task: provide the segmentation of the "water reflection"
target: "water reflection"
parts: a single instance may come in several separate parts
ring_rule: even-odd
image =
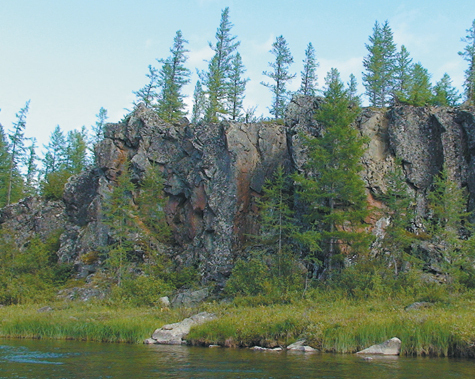
[[[473,378],[475,370],[474,360],[397,357],[374,357],[370,360],[363,357],[352,355],[340,355],[294,352],[261,352],[244,349],[213,349],[176,346],[108,344],[65,341],[11,340],[0,340],[0,378],[135,378],[181,378],[185,379],[206,378],[358,378],[376,379],[393,378],[409,379],[414,378]]]

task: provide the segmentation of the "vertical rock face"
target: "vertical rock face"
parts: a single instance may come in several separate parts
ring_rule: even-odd
[[[129,161],[133,180],[138,182],[152,164],[158,165],[164,174],[167,199],[166,216],[174,235],[173,257],[179,262],[198,265],[206,280],[222,282],[229,274],[236,256],[242,248],[247,236],[258,231],[256,197],[261,195],[265,179],[271,177],[278,165],[283,165],[287,171],[302,170],[306,157],[301,138],[302,132],[318,137],[323,132],[312,116],[323,99],[301,96],[293,99],[287,110],[285,125],[269,123],[247,124],[228,122],[192,125],[185,119],[175,124],[167,124],[152,111],[140,106],[124,123],[109,124],[104,139],[96,148],[97,167],[71,178],[66,185],[63,202],[44,202],[33,197],[0,210],[0,224],[14,232],[20,245],[37,232],[43,239],[52,229],[62,229],[61,247],[58,253],[62,261],[76,262],[83,275],[88,275],[90,268],[81,263],[81,256],[99,250],[110,241],[108,228],[101,222],[103,201],[109,194],[117,177]],[[435,176],[445,164],[451,178],[469,189],[471,206],[473,210],[475,196],[475,109],[439,108],[417,108],[409,106],[399,106],[385,110],[364,109],[356,124],[362,134],[369,137],[368,149],[362,159],[364,170],[362,174],[368,190],[368,199],[376,204],[375,195],[387,192],[385,175],[401,162],[409,189],[417,196],[419,216],[424,218],[426,211],[426,197]]]
[[[80,254],[92,247],[91,242],[106,243],[107,235],[101,228],[100,219],[101,200],[110,190],[114,180],[124,167],[125,162],[130,162],[133,180],[139,180],[151,164],[158,164],[164,174],[167,199],[166,212],[168,222],[172,228],[175,242],[173,249],[178,260],[187,263],[199,264],[206,280],[222,280],[231,270],[235,253],[242,245],[247,234],[255,233],[255,221],[256,217],[255,196],[259,196],[266,178],[270,177],[279,164],[288,165],[289,157],[284,126],[269,124],[252,124],[230,123],[189,125],[186,120],[178,124],[166,124],[152,112],[140,106],[125,124],[109,125],[105,138],[96,148],[98,169],[82,174],[68,184],[64,198],[69,219],[75,226],[68,229],[78,242],[62,250],[66,256],[72,251]],[[86,241],[92,232],[102,237],[93,241]],[[85,186],[91,191],[82,191]]]

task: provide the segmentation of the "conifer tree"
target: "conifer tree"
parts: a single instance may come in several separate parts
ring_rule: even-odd
[[[268,245],[276,246],[275,257],[276,268],[275,273],[278,282],[285,285],[279,287],[285,289],[293,280],[295,276],[293,270],[295,261],[294,252],[291,245],[297,231],[297,227],[294,217],[294,213],[290,207],[293,200],[290,191],[290,185],[289,181],[290,177],[285,175],[284,168],[279,166],[273,177],[273,180],[267,180],[263,188],[263,196],[258,202],[260,210],[261,232],[259,239],[263,242]]]
[[[410,86],[408,94],[408,103],[415,106],[422,106],[426,105],[430,103],[433,97],[432,93],[432,89],[430,81],[430,75],[427,70],[419,63],[415,63],[417,64],[413,65]]]
[[[354,252],[364,251],[369,242],[367,234],[357,230],[364,224],[364,219],[368,214],[364,182],[359,175],[362,169],[360,159],[364,152],[366,141],[351,124],[359,112],[358,107],[351,107],[348,93],[340,79],[339,71],[333,69],[326,75],[325,101],[317,112],[317,120],[324,128],[323,136],[319,138],[306,138],[305,142],[308,156],[304,174],[297,175],[295,179],[299,187],[298,194],[307,206],[305,217],[309,229],[299,234],[299,239],[315,253],[321,266],[322,262],[326,268],[331,269],[333,262],[341,260],[341,251],[350,249]]]
[[[267,76],[272,79],[275,83],[269,83],[261,82],[261,84],[270,89],[273,94],[273,100],[272,105],[270,108],[270,113],[277,119],[283,118],[285,109],[289,94],[286,87],[287,82],[296,77],[296,74],[290,74],[289,71],[290,66],[293,62],[293,58],[285,38],[282,36],[277,37],[270,52],[275,56],[275,61],[268,64],[274,70],[270,72],[264,70],[263,75]]]
[[[7,195],[9,184],[11,159],[9,150],[9,146],[6,134],[5,133],[1,124],[0,125],[0,208],[4,207],[7,203]],[[12,184],[13,188],[12,193],[19,193],[21,189],[20,174],[17,170],[14,176],[13,176],[15,180]]]
[[[409,97],[409,90],[411,83],[412,64],[412,60],[409,53],[404,45],[402,45],[400,51],[396,55],[394,74],[393,100],[407,101]]]
[[[147,171],[143,179],[140,184],[140,191],[137,198],[138,212],[144,223],[153,235],[153,238],[163,243],[168,241],[171,236],[171,231],[167,223],[164,209],[165,205],[164,188],[164,180],[162,174],[157,166],[152,166]]]
[[[31,145],[27,148],[26,165],[26,170],[25,193],[28,195],[34,195],[37,191],[38,168],[37,163],[36,144],[36,140],[34,137],[31,141]]]
[[[128,257],[133,247],[133,243],[131,235],[137,232],[137,219],[136,208],[133,203],[133,193],[135,187],[131,180],[127,164],[119,176],[110,196],[105,202],[104,213],[104,223],[110,227],[113,243],[106,247],[106,264],[117,279],[117,284],[120,287],[123,276],[130,261]]]
[[[415,198],[408,192],[408,188],[400,160],[395,161],[395,167],[387,176],[388,190],[382,197],[386,206],[385,215],[389,219],[389,224],[384,231],[384,236],[382,242],[383,253],[390,253],[386,257],[390,262],[394,269],[394,273],[397,275],[403,262],[412,258],[406,253],[416,238],[409,230],[411,223],[415,216]]]
[[[231,68],[229,76],[228,99],[228,113],[231,120],[235,121],[239,119],[241,115],[243,107],[243,102],[246,84],[250,80],[247,78],[243,78],[243,75],[246,71],[242,62],[241,56],[238,51],[234,57],[231,63]]]
[[[174,43],[170,51],[172,55],[165,60],[159,60],[162,65],[158,75],[158,85],[161,89],[160,95],[158,100],[157,111],[160,117],[169,122],[176,121],[186,115],[185,109],[184,96],[181,89],[190,82],[190,70],[184,66],[187,59],[186,53],[190,51],[184,47],[189,42],[184,39],[181,30],[178,30],[174,38]]]
[[[350,100],[350,104],[353,106],[360,107],[361,105],[361,98],[357,91],[357,80],[354,74],[350,74],[350,80],[348,83],[348,95]]]
[[[58,124],[50,135],[50,139],[47,145],[44,145],[45,150],[45,154],[42,161],[43,165],[43,174],[45,178],[49,173],[53,172],[58,171],[64,168],[66,163],[67,158],[66,154],[67,146],[65,135]]]
[[[192,124],[196,124],[204,118],[204,114],[206,107],[206,95],[199,80],[198,80],[195,86],[193,97],[192,120]]]
[[[285,175],[284,168],[279,166],[273,177],[273,180],[267,179],[263,188],[263,196],[258,202],[260,209],[261,226],[262,238],[271,243],[277,243],[277,253],[281,254],[285,244],[292,238],[296,231],[295,221],[293,217],[293,212],[290,207],[292,200],[290,192],[289,177]]]
[[[382,26],[376,20],[373,30],[373,35],[369,37],[370,44],[365,44],[369,54],[364,58],[363,63],[366,72],[363,73],[363,83],[366,89],[366,93],[370,101],[371,106],[380,107],[388,106],[394,83],[394,73],[396,50],[396,46],[393,40],[393,34],[387,20]]]
[[[108,119],[107,111],[105,108],[101,107],[98,114],[96,114],[97,122],[96,120],[95,125],[92,125],[92,145],[94,146],[104,138],[104,129],[106,124],[106,120]]]
[[[84,125],[80,131],[76,130],[69,131],[67,137],[65,155],[65,168],[71,175],[77,174],[85,169],[89,163],[87,153],[87,133]]]
[[[206,93],[208,96],[205,113],[205,119],[210,122],[218,122],[222,116],[227,115],[227,107],[229,79],[232,66],[233,55],[240,43],[235,41],[237,37],[231,35],[231,30],[233,26],[229,19],[229,6],[222,11],[220,23],[216,33],[216,45],[209,43],[210,48],[216,53],[208,63],[208,72],[200,72],[200,79],[202,84],[207,88]]]
[[[465,60],[468,62],[468,67],[465,73],[465,80],[464,84],[466,100],[473,105],[475,102],[475,20],[474,18],[471,28],[467,29],[467,36],[461,40],[466,43],[464,50],[458,53]]]
[[[155,105],[158,98],[157,87],[158,89],[158,76],[157,69],[150,65],[148,67],[149,71],[146,77],[150,80],[144,87],[137,91],[133,91],[133,94],[138,98],[134,102],[135,108],[140,103],[144,103],[147,108],[151,108]]]
[[[467,210],[467,196],[464,189],[459,187],[449,176],[445,165],[440,174],[434,177],[433,190],[428,194],[429,206],[432,213],[431,223],[426,227],[439,248],[442,256],[440,262],[446,273],[456,277],[460,275],[460,270],[469,265],[473,265],[472,260],[474,256],[474,242],[473,238],[464,238],[462,233],[464,229],[470,229],[468,221],[470,214]]]
[[[316,95],[317,79],[318,79],[316,71],[319,65],[316,59],[315,54],[315,49],[310,41],[305,52],[305,57],[303,61],[303,71],[301,71],[301,84],[299,92],[304,95],[309,95],[314,96]]]
[[[460,101],[461,97],[456,88],[452,85],[452,81],[449,75],[446,72],[441,79],[436,84],[433,88],[433,98],[431,103],[438,106],[456,106],[459,101]]]
[[[26,118],[29,108],[30,101],[28,100],[23,108],[16,114],[17,120],[13,125],[13,129],[9,136],[10,142],[10,154],[9,177],[8,182],[6,204],[9,205],[13,199],[21,198],[22,194],[22,190],[15,193],[15,184],[23,181],[18,177],[19,173],[19,166],[24,156],[24,130],[26,126]]]

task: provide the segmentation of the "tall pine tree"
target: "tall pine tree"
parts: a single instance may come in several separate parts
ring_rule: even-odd
[[[369,99],[371,106],[380,107],[388,106],[394,85],[394,72],[396,52],[396,46],[393,40],[393,34],[387,20],[382,26],[376,20],[373,30],[373,35],[369,37],[370,44],[365,44],[369,54],[364,58],[363,63],[366,72],[363,72],[363,83],[366,89],[366,93]]]
[[[342,253],[350,250],[354,252],[363,251],[367,248],[369,240],[367,234],[360,230],[368,213],[364,183],[360,176],[362,168],[360,160],[365,150],[365,140],[352,125],[360,110],[351,106],[351,101],[336,69],[331,69],[326,78],[325,101],[317,112],[316,119],[324,128],[323,136],[319,138],[306,138],[305,142],[308,158],[305,168],[305,173],[297,175],[295,179],[299,187],[298,194],[307,207],[305,218],[309,229],[299,234],[299,239],[315,253],[318,260],[326,269],[331,269],[335,261],[341,261]]]
[[[209,43],[210,48],[216,53],[208,63],[208,71],[199,73],[201,82],[207,89],[208,100],[206,106],[205,117],[206,121],[213,122],[218,122],[223,116],[227,114],[227,107],[229,79],[232,68],[232,61],[234,57],[234,53],[241,42],[236,41],[237,36],[232,36],[231,31],[233,25],[229,19],[229,6],[222,11],[220,23],[216,33],[216,45]]]
[[[315,54],[315,49],[310,41],[305,52],[305,57],[303,61],[303,71],[301,71],[301,85],[299,91],[301,94],[315,96],[317,89],[317,79],[318,79],[316,71],[319,65],[316,59]]]
[[[473,20],[471,28],[467,29],[467,36],[461,40],[466,43],[464,50],[458,53],[461,56],[468,62],[468,67],[465,73],[465,80],[464,84],[466,99],[471,105],[475,104],[475,20]]]
[[[193,92],[192,123],[196,124],[204,118],[204,114],[206,107],[206,103],[207,101],[205,92],[204,92],[200,81],[198,80],[195,86],[194,93]]]
[[[16,115],[17,120],[13,125],[12,131],[9,135],[10,142],[9,147],[10,157],[9,174],[7,190],[6,203],[8,205],[13,201],[17,200],[22,197],[23,193],[22,186],[23,182],[21,178],[19,168],[25,154],[24,145],[24,130],[26,126],[26,118],[29,108],[30,101],[28,100],[25,105]],[[21,184],[20,186],[16,186],[16,184]]]
[[[411,83],[412,66],[412,60],[409,53],[404,45],[402,45],[400,51],[396,55],[395,65],[394,72],[394,76],[393,99],[396,101],[407,101],[409,97],[409,91]]]
[[[184,66],[187,59],[186,53],[190,51],[184,47],[189,42],[184,39],[181,30],[178,30],[174,38],[174,43],[170,51],[172,55],[165,60],[158,61],[163,64],[158,75],[158,84],[161,88],[157,109],[159,116],[165,120],[171,122],[176,121],[186,114],[185,109],[184,96],[181,89],[190,82],[190,70]]]
[[[231,63],[231,68],[229,77],[228,98],[228,113],[231,120],[235,121],[239,119],[242,113],[243,107],[243,102],[246,84],[250,80],[247,78],[243,78],[245,71],[241,56],[238,51],[234,57]]]
[[[456,88],[452,85],[452,81],[449,75],[446,72],[441,79],[436,84],[433,88],[433,95],[432,104],[439,106],[456,106],[459,101],[460,101],[461,97]]]
[[[275,61],[268,64],[274,71],[264,71],[263,75],[267,76],[275,82],[271,83],[261,82],[261,84],[270,89],[273,94],[273,100],[272,105],[270,108],[270,113],[277,119],[283,118],[285,109],[288,99],[289,94],[286,86],[287,82],[295,78],[297,74],[290,74],[289,71],[290,66],[293,62],[293,58],[285,38],[282,36],[277,37],[270,52],[275,56]]]
[[[148,66],[149,72],[145,76],[150,80],[144,87],[137,91],[133,91],[133,93],[136,97],[136,100],[134,102],[134,107],[138,106],[138,104],[143,103],[147,108],[151,108],[156,105],[156,102],[158,98],[157,87],[158,89],[158,81],[159,77],[158,76],[157,69],[150,65]]]

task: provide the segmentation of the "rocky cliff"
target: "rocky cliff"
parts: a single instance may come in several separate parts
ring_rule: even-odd
[[[62,229],[61,246],[58,254],[60,261],[75,262],[79,275],[86,276],[96,268],[80,258],[99,249],[110,241],[108,228],[101,222],[103,201],[109,194],[117,176],[124,168],[125,162],[130,162],[133,180],[138,181],[152,163],[158,165],[165,176],[166,210],[167,220],[173,231],[174,243],[168,251],[178,263],[198,265],[205,281],[222,281],[229,274],[235,258],[244,247],[247,236],[258,230],[256,198],[260,196],[265,179],[270,178],[278,165],[283,165],[287,171],[302,170],[306,152],[301,143],[301,132],[319,137],[321,130],[312,117],[321,99],[299,96],[291,101],[286,113],[285,125],[270,123],[247,124],[230,122],[192,125],[185,119],[175,124],[167,124],[146,108],[140,107],[122,123],[108,125],[104,140],[96,148],[97,166],[70,179],[67,184],[62,202],[47,202],[34,198],[29,198],[5,208],[0,213],[0,224],[14,232],[20,245],[35,233],[45,237],[54,230]],[[397,162],[402,162],[408,188],[416,195],[419,217],[425,217],[427,209],[426,198],[434,177],[445,164],[451,177],[470,191],[470,208],[475,206],[475,109],[443,108],[417,108],[409,106],[399,106],[389,109],[364,109],[357,121],[357,128],[371,140],[363,158],[364,170],[362,174],[367,186],[368,201],[378,206],[377,195],[386,192],[385,176]],[[371,222],[378,228],[376,219]]]

